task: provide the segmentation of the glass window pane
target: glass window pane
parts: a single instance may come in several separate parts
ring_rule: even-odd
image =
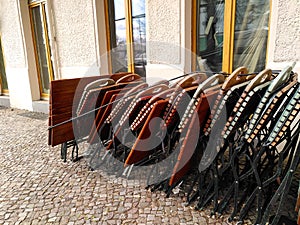
[[[145,0],[136,0],[132,1],[132,5],[127,7],[125,5],[125,0],[108,0],[108,14],[110,33],[110,39],[112,71],[113,73],[118,72],[124,72],[128,71],[128,54],[132,51],[128,51],[131,46],[131,40],[127,39],[129,35],[128,34],[132,35],[133,47],[133,56],[129,57],[134,59],[134,68],[135,72],[142,76],[145,76],[146,54],[146,32],[145,9]],[[127,27],[126,20],[126,10],[131,8],[131,14],[132,18],[128,18],[132,24],[132,31],[130,27]]]
[[[140,15],[144,15],[145,13],[145,0],[133,0],[132,3],[132,16],[135,17],[139,16]]]
[[[145,0],[136,0],[132,6],[132,22],[134,49],[134,60],[135,72],[141,76],[145,76],[146,74],[145,70],[146,62],[146,29],[145,8]]]
[[[221,71],[222,69],[223,40],[224,14],[224,1],[198,0],[197,3],[197,35],[196,39],[197,43],[197,47],[196,51],[197,57],[197,69],[203,71]]]
[[[4,60],[2,49],[2,44],[0,39],[0,71],[1,81],[2,89],[7,90],[8,90],[8,86],[7,81],[5,69]]]
[[[126,30],[125,9],[124,0],[110,0],[108,1],[109,13],[110,38],[111,51],[110,54],[111,54],[112,70],[113,73],[120,72],[128,72],[127,57],[126,34]]]
[[[114,68],[118,71],[127,71],[128,66],[127,63],[127,53],[126,34],[126,22],[124,18],[123,20],[115,21],[116,31],[116,47],[113,51],[114,55],[113,53],[115,63]]]
[[[41,8],[40,6],[31,9],[32,18],[33,22],[35,42],[35,45],[39,70],[40,79],[42,92],[43,93],[49,94],[50,87],[50,78],[49,74],[47,57],[46,44],[45,33],[43,23],[43,18]]]
[[[121,20],[119,19],[124,20],[125,18],[125,1],[123,0],[114,0],[115,12],[115,20]]]
[[[269,12],[270,8],[269,1],[261,0],[237,0],[236,3],[235,28],[234,45],[234,63],[233,67],[234,69],[240,66],[246,66],[250,72],[259,71],[265,68],[266,52],[268,34]]]

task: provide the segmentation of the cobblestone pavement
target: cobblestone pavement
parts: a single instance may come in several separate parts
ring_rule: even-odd
[[[208,217],[209,211],[197,211],[193,208],[185,205],[184,197],[180,195],[166,198],[164,193],[158,191],[153,193],[147,190],[139,181],[127,180],[106,175],[103,171],[89,171],[84,160],[74,163],[69,161],[65,163],[61,161],[59,147],[49,148],[47,144],[47,116],[43,114],[36,114],[25,111],[0,107],[0,224],[204,224],[214,224],[223,225],[228,224],[226,217],[216,220]],[[36,118],[32,118],[35,114]]]
[[[69,161],[65,164],[60,158],[60,151],[58,147],[50,148],[47,144],[47,116],[43,114],[34,119],[27,116],[38,115],[23,110],[0,108],[0,224],[228,224],[220,219],[218,221],[206,216],[207,211],[200,212],[190,207],[185,206],[184,198],[177,196],[166,198],[164,193],[158,192],[152,193],[137,181],[115,178],[100,171],[89,171],[84,160],[74,163]]]
[[[30,112],[14,109],[0,108],[0,224],[228,224],[221,220],[217,221],[206,216],[206,212],[200,212],[190,207],[185,206],[184,198],[176,196],[168,198],[161,192],[152,193],[137,181],[115,178],[100,171],[90,172],[84,160],[74,163],[69,161],[65,164],[60,158],[59,147],[51,148],[47,145],[47,116],[41,113],[39,118],[30,118]]]

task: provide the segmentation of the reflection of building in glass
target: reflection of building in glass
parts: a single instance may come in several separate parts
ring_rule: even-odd
[[[146,73],[145,69],[146,63],[146,44],[145,46],[146,38],[146,31],[145,8],[145,1],[143,0],[135,1],[133,5],[131,1],[121,2],[117,0],[114,1],[110,0],[107,5],[109,14],[107,20],[109,21],[110,39],[111,58],[112,72],[134,71],[145,77]]]
[[[197,0],[197,27],[198,31],[197,40],[197,44],[198,66],[201,67],[201,62],[205,62],[211,71],[221,71],[226,58],[222,58],[224,53],[223,48],[224,35],[231,35],[233,42],[230,51],[233,51],[233,61],[232,68],[236,68],[243,65],[249,65],[249,71],[255,71],[262,70],[265,65],[267,40],[268,38],[268,27],[270,6],[268,1],[263,1],[259,0],[255,1],[245,0],[239,0],[236,2],[235,17],[231,18],[231,23],[233,23],[234,30],[229,32],[226,30],[224,34],[224,23],[225,7],[229,4],[222,1],[211,1]]]
[[[214,71],[221,71],[222,69],[223,37],[224,23],[224,1],[199,1],[197,3],[197,49],[196,53],[198,57],[198,68],[202,67],[205,62],[207,69]]]

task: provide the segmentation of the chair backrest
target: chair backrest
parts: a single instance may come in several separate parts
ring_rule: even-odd
[[[180,92],[179,91],[171,104],[171,106],[166,109],[165,112],[163,119],[164,121],[162,126],[167,128],[169,132],[172,132],[180,122],[181,117],[186,111],[186,109],[192,98],[189,96],[192,96],[197,89],[199,87],[195,86],[193,86],[188,88],[182,89]]]
[[[114,80],[116,82],[123,77],[127,75],[132,74],[131,72],[120,72],[113,74],[109,75],[109,78]]]
[[[220,119],[225,120],[223,119],[227,120],[230,114],[229,114],[233,109],[235,105],[245,88],[249,83],[251,81],[247,81],[240,84],[235,85],[229,89],[225,94],[223,91],[224,90],[220,90],[216,100],[212,108],[211,113],[204,127],[204,133],[207,137],[208,136],[216,124],[217,124],[219,128],[225,125],[226,121],[220,121]],[[226,118],[223,117],[225,116]]]
[[[245,75],[249,73],[248,72],[247,68],[243,67],[240,67],[238,68],[232,72],[232,73],[225,81],[222,87],[222,90],[225,92],[231,88],[232,87],[236,85],[250,80],[254,78],[256,76],[252,74],[248,75]]]
[[[174,91],[170,96],[169,98],[167,107],[166,107],[164,115],[162,119],[164,120],[162,121],[166,121],[168,115],[171,111],[174,106],[174,101],[175,99],[182,90],[187,88],[192,87],[198,86],[204,81],[207,79],[207,75],[203,73],[195,73],[185,77],[174,85],[171,87],[176,89]]]
[[[270,133],[270,134],[265,144],[265,145],[276,146],[279,141],[293,121],[299,112],[300,110],[300,87],[299,85],[297,90],[285,108],[276,124]]]
[[[118,94],[114,94],[111,98],[108,106],[106,107],[104,112],[96,125],[96,129],[91,130],[87,141],[90,145],[91,144],[99,143],[99,137],[101,140],[107,140],[110,134],[109,131],[109,125],[107,124],[105,124],[105,122],[109,116],[113,107],[113,104],[117,98],[123,96],[123,94],[119,93]]]
[[[136,127],[141,127],[141,131],[139,132],[138,137],[126,161],[126,164],[130,164],[135,163],[149,155],[151,151],[146,151],[140,152],[138,148],[148,146],[152,149],[149,144],[152,140],[149,136],[149,125],[153,117],[161,117],[166,119],[164,125],[170,125],[174,116],[180,109],[185,98],[187,94],[185,95],[186,92],[195,91],[197,87],[196,85],[206,79],[206,75],[202,74],[195,74],[184,81],[186,82],[177,83],[177,86],[166,90],[152,97],[143,108],[136,119],[132,124],[131,128],[134,130],[138,128]],[[160,131],[161,124],[156,124],[155,129],[158,129],[155,131],[151,130],[152,134]],[[173,101],[168,101],[166,100],[171,97],[173,97]],[[147,141],[141,140],[148,137]],[[165,106],[169,105],[169,108]],[[139,151],[139,154],[135,153]],[[186,106],[183,107],[185,110]],[[165,110],[168,109],[168,111]]]
[[[87,87],[85,87],[80,100],[77,108],[76,113],[78,115],[80,111],[83,104],[83,103],[87,97],[89,91],[102,87],[115,84],[115,81],[109,78],[105,78],[103,79],[99,79],[90,83],[85,86]]]
[[[239,121],[244,117],[246,117],[250,115],[256,108],[260,100],[259,95],[264,95],[269,85],[271,84],[272,72],[270,69],[265,69],[260,73],[252,80],[250,82],[246,87],[238,101],[235,106],[223,130],[222,134],[224,139],[226,139],[235,129]]]
[[[157,120],[152,121],[155,118],[161,117],[162,115],[163,110],[166,106],[168,102],[164,99],[162,99],[157,101],[152,105],[151,110],[151,111],[147,117],[129,153],[127,158],[126,158],[124,166],[125,166],[138,163],[142,160],[143,160],[150,155],[153,154],[153,149],[155,149],[159,143],[154,139],[153,138],[160,129],[159,122],[161,121]],[[151,128],[150,126],[151,123]]]
[[[175,88],[179,87],[182,88],[186,88],[191,86],[200,84],[201,83],[205,80],[207,79],[207,75],[203,73],[193,73],[183,78],[174,84],[170,86],[172,87],[170,88]]]
[[[180,147],[179,152],[176,163],[173,169],[172,175],[169,181],[169,186],[172,186],[179,182],[190,170],[194,166],[192,165],[197,165],[197,159],[199,160],[198,156],[200,155],[199,148],[196,152],[199,138],[203,132],[202,129],[204,123],[207,117],[210,112],[209,102],[213,101],[217,96],[220,85],[216,85],[215,87],[211,87],[201,92],[197,95],[197,99],[193,98],[194,105],[188,111],[187,109],[185,115],[178,126],[178,130],[182,137],[179,140],[180,143],[175,148]]]
[[[168,89],[168,86],[164,84],[159,84],[161,85],[157,85],[144,90],[135,96],[133,100],[131,102],[129,106],[124,113],[121,118],[119,122],[119,125],[122,125],[129,117],[129,116],[136,106],[143,98],[143,97],[148,96],[152,97],[154,95]]]
[[[101,103],[101,108],[97,111],[96,112],[96,117],[94,122],[96,127],[97,125],[98,127],[98,122],[100,121],[103,116],[103,114],[107,107],[111,105],[112,108],[114,106],[114,102],[111,101],[111,98],[115,95],[121,94],[119,93],[121,92],[126,93],[126,92],[131,89],[129,88],[124,87],[124,88],[109,90],[108,91],[104,93],[104,96]]]
[[[87,113],[85,116],[78,119],[77,120],[78,133],[77,136],[81,138],[82,137],[84,137],[90,133],[94,123],[95,125],[95,120],[96,116],[95,115],[99,110],[102,111],[103,107],[107,107],[105,105],[101,105],[105,96],[106,93],[110,91],[118,89],[131,88],[139,84],[135,82],[129,82],[127,83],[122,83],[111,85],[103,86],[99,88],[89,90],[83,103],[81,108],[79,109],[78,114],[78,115],[82,115],[86,113]]]
[[[227,78],[223,84],[221,89],[220,90],[216,100],[214,104],[213,105],[211,112],[207,121],[204,127],[204,132],[206,136],[210,133],[212,125],[211,124],[219,106],[220,103],[221,105],[222,100],[228,91],[233,87],[239,85],[243,85],[248,82],[256,76],[252,74],[248,75],[248,70],[244,67],[239,67]]]
[[[142,81],[141,77],[137,74],[130,74],[126,75],[120,78],[116,81],[116,84],[125,83],[127,83],[139,80],[142,82]]]
[[[204,81],[203,83],[199,85],[192,98],[188,106],[187,107],[186,111],[183,116],[179,125],[179,129],[182,129],[184,124],[185,123],[188,116],[190,115],[191,111],[195,106],[195,104],[196,104],[200,94],[204,91],[215,86],[219,85],[224,83],[225,79],[224,75],[220,74],[217,74],[213,76]]]
[[[294,74],[291,78],[291,82],[284,86],[279,90],[278,89],[277,93],[269,96],[268,100],[265,100],[265,95],[260,104],[255,111],[251,120],[250,120],[248,128],[244,137],[247,142],[251,143],[256,136],[266,125],[273,117],[274,116],[277,109],[279,109],[282,102],[288,99],[288,96],[292,95],[299,85],[297,77],[297,74]],[[261,105],[262,102],[265,102],[265,106]],[[267,90],[266,94],[269,91]]]
[[[272,70],[270,69],[265,69],[262,71],[252,79],[245,89],[244,94],[248,93],[256,87],[262,84],[263,84],[268,81],[271,81],[272,77]]]
[[[122,112],[125,110],[124,107],[127,103],[128,102],[135,98],[136,95],[147,88],[148,88],[148,84],[144,83],[143,83],[141,84],[140,84],[126,92],[122,98],[123,99],[116,98],[117,102],[112,109],[110,114],[106,120],[107,123],[110,123],[112,119],[114,119],[120,112],[121,110]]]
[[[136,117],[131,125],[131,130],[134,131],[135,131],[144,123],[151,111],[154,106],[152,105],[156,104],[154,103],[162,99],[168,100],[171,95],[173,94],[176,89],[174,88],[169,88],[171,89],[164,90],[164,91],[153,96],[140,111],[137,117]]]

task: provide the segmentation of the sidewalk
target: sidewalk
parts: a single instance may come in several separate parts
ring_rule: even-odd
[[[227,218],[216,220],[208,217],[209,211],[197,211],[189,206],[185,206],[185,199],[180,194],[166,199],[164,193],[158,191],[152,193],[137,181],[109,176],[102,171],[89,171],[84,160],[74,163],[70,162],[64,163],[60,158],[60,147],[50,148],[47,144],[47,115],[20,110],[0,107],[0,224],[204,224],[212,224],[223,225],[227,224]]]

